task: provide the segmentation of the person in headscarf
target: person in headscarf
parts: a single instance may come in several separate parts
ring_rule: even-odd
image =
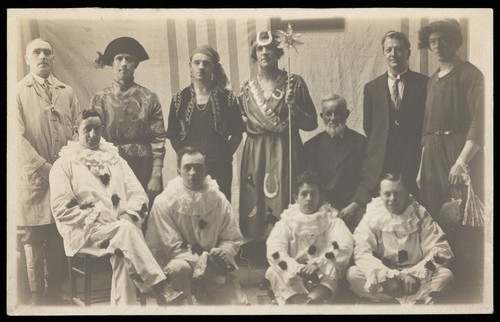
[[[134,82],[134,73],[140,62],[147,60],[149,57],[144,48],[137,40],[129,37],[120,37],[110,42],[101,56],[100,52],[95,64],[100,67],[111,66],[113,70],[113,83],[94,95],[90,103],[90,109],[95,109],[102,115],[103,119],[104,130],[102,134],[103,138],[117,146],[121,157],[126,160],[141,184],[146,191],[151,202],[162,190],[162,175],[163,161],[165,154],[165,131],[162,110],[157,94]]]
[[[192,83],[175,94],[172,99],[169,112],[167,136],[177,154],[182,147],[190,146],[200,150],[205,157],[208,173],[217,183],[227,199],[231,202],[232,164],[232,157],[241,141],[244,130],[244,125],[238,105],[237,99],[231,90],[225,88],[229,81],[220,62],[219,54],[211,46],[205,45],[197,48],[191,53],[189,65],[191,74]]]
[[[112,268],[111,293],[111,305],[130,305],[137,304],[136,295],[136,287],[142,292],[155,291],[158,304],[164,305],[173,302],[182,300],[182,293],[174,291],[170,286],[162,270],[150,252],[140,228],[147,211],[148,198],[138,180],[125,160],[119,156],[117,147],[101,138],[103,128],[101,115],[94,110],[84,110],[77,121],[78,129],[78,141],[69,141],[67,145],[61,149],[60,158],[54,163],[49,176],[51,188],[51,208],[57,227],[63,238],[66,255],[73,256],[77,253],[88,254],[99,257],[109,255]]]
[[[277,34],[270,31],[258,32],[251,42],[251,58],[258,63],[258,75],[243,83],[239,99],[246,125],[247,136],[243,150],[240,181],[240,226],[243,236],[260,244],[267,236],[282,212],[293,201],[289,199],[289,167],[292,166],[292,176],[296,176],[306,168],[303,153],[303,144],[298,130],[311,131],[317,128],[317,113],[306,84],[302,77],[295,74],[289,75],[278,67],[278,61],[285,51],[278,47]],[[291,125],[292,135],[292,165],[289,164],[289,108],[292,115]]]

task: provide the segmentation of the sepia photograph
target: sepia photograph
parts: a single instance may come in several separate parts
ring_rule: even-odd
[[[440,8],[131,9],[77,8],[69,9],[7,9],[7,314],[11,316],[52,315],[206,315],[493,314],[493,9]]]

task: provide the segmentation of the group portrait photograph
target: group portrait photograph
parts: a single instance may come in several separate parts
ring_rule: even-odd
[[[481,8],[336,8],[158,9],[64,8],[58,9],[7,9],[7,190],[6,309],[9,316],[52,315],[129,315],[422,314],[492,314],[493,309],[493,10]]]

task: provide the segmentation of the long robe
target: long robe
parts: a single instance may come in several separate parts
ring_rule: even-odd
[[[240,225],[243,236],[249,239],[255,240],[266,239],[274,223],[283,211],[292,202],[289,198],[289,175],[288,108],[285,102],[287,83],[287,72],[281,72],[277,79],[275,88],[270,98],[265,100],[257,78],[252,78],[243,85],[239,99],[243,114],[246,118],[247,136],[243,150],[240,181]],[[316,120],[317,114],[305,82],[299,75],[291,75],[291,85],[296,96],[296,103],[305,115]],[[292,176],[294,177],[305,169],[305,164],[303,146],[299,133],[299,128],[296,121],[292,120]],[[275,112],[268,116],[269,111]]]

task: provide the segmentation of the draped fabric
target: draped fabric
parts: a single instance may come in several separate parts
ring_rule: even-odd
[[[55,53],[54,75],[74,88],[77,97],[83,108],[88,107],[92,96],[113,81],[111,68],[95,69],[92,64],[97,57],[97,51],[102,53],[110,41],[121,36],[135,37],[144,47],[151,59],[140,63],[135,73],[135,81],[158,94],[164,115],[168,115],[170,99],[177,91],[190,84],[189,55],[197,46],[208,44],[218,51],[222,65],[230,81],[229,88],[238,96],[242,83],[257,74],[257,64],[253,62],[250,56],[251,49],[249,44],[254,32],[270,29],[271,19],[259,18],[259,13],[250,10],[244,15],[231,15],[230,11],[222,19],[213,15],[187,14],[173,15],[167,9],[167,14],[149,15],[147,21],[143,15],[136,18],[130,14],[126,20],[120,13],[115,18],[79,16],[75,19],[21,19],[19,26],[17,65],[17,80],[21,79],[28,71],[24,58],[25,46],[32,38],[43,37],[50,41]],[[374,15],[367,19],[347,17],[344,30],[312,31],[299,31],[304,44],[298,47],[298,53],[290,52],[291,72],[302,76],[308,85],[311,96],[319,112],[321,98],[328,93],[336,93],[346,98],[351,113],[347,123],[350,128],[362,134],[362,111],[363,85],[386,71],[380,42],[382,35],[389,30],[401,31],[407,34],[412,45],[412,53],[410,59],[410,69],[429,75],[436,69],[437,65],[427,50],[418,51],[418,29],[436,19],[414,16],[407,18],[378,18]],[[167,150],[164,162],[164,184],[176,175],[176,164],[175,153],[167,141]],[[239,183],[239,169],[243,145],[242,141],[233,163],[233,194],[237,194]],[[466,17],[458,20],[463,30],[464,42],[459,53],[462,59],[468,60],[468,21]],[[324,129],[322,124],[315,131],[301,132],[302,140],[306,141]],[[286,64],[286,56],[279,61],[282,69]],[[233,206],[238,209],[237,196],[233,196]],[[336,15],[332,8],[332,16]]]

